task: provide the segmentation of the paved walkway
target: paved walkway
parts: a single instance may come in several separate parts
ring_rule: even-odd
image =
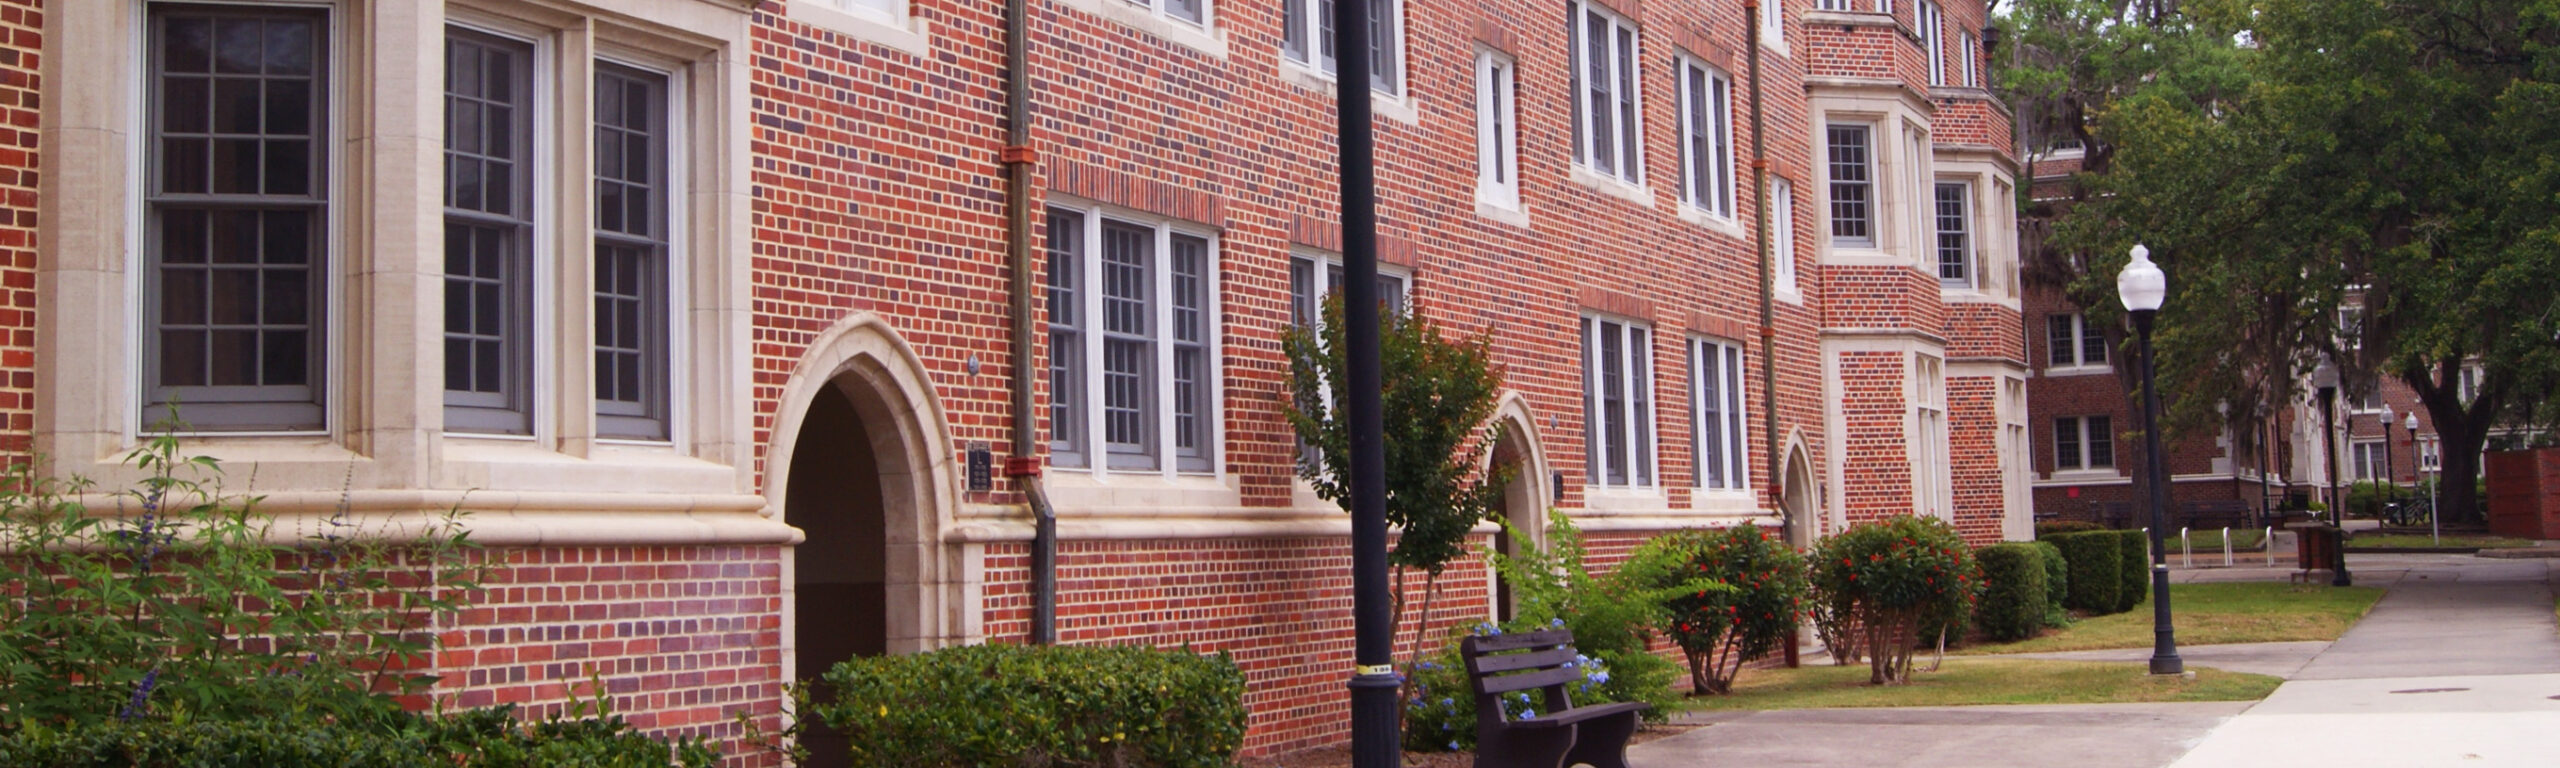
[[[2358,584],[2391,588],[2382,602],[2336,643],[2275,643],[2181,648],[2187,664],[2282,676],[2290,680],[2263,702],[1808,710],[1685,714],[1683,720],[1713,726],[1632,748],[1628,755],[1634,768],[1689,768],[1693,766],[2053,766],[2057,768],[2210,768],[2465,766],[2548,766],[2560,764],[2560,624],[2553,620],[2553,595],[2560,586],[2560,562],[2509,561],[2447,555],[2356,555],[2352,561]],[[2177,581],[2283,580],[2289,567],[2174,570]],[[2040,657],[2143,662],[2148,649],[2045,654]]]

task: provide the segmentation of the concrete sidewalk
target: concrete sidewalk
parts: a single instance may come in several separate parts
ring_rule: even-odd
[[[2547,766],[2560,764],[2560,624],[2553,620],[2553,594],[2560,581],[2560,561],[2483,559],[2464,555],[2353,555],[2350,564],[2359,585],[2389,587],[2385,600],[2336,643],[2279,643],[2181,648],[2189,667],[2214,667],[2288,677],[2289,681],[2264,702],[1809,710],[1683,714],[1680,719],[1712,726],[1629,749],[1634,768],[1689,768],[1695,766],[2050,766],[2057,768],[2213,768],[2466,766]],[[2291,568],[2175,570],[2177,581],[2285,580]],[[2143,663],[2150,652],[2138,649],[2036,655]]]

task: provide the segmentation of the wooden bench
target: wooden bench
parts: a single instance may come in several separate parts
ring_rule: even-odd
[[[2188,528],[2203,529],[2217,529],[2229,527],[2252,527],[2253,516],[2247,502],[2235,499],[2193,500],[2184,504],[2179,517],[2181,525]]]
[[[2138,527],[2134,517],[2134,511],[2132,502],[2117,501],[2113,502],[2094,502],[2090,503],[2090,519],[2108,529],[2123,530]]]
[[[1626,768],[1624,750],[1647,704],[1634,702],[1573,707],[1567,689],[1585,679],[1569,630],[1551,630],[1465,638],[1461,649],[1476,701],[1478,746],[1474,765],[1480,768],[1536,767],[1551,768],[1585,764],[1600,768]],[[1533,689],[1542,691],[1530,717],[1512,720],[1502,703],[1503,696]]]

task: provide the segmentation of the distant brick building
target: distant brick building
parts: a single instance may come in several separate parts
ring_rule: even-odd
[[[1059,516],[1058,627],[1062,642],[1179,645],[1232,652],[1250,678],[1248,750],[1266,754],[1341,740],[1351,636],[1346,518],[1292,476],[1298,451],[1278,408],[1286,366],[1278,340],[1339,278],[1330,48],[1308,0],[1034,0],[1028,20],[1030,143],[1007,146],[1003,6],[920,0],[0,0],[12,58],[0,61],[0,187],[7,188],[0,407],[16,440],[57,472],[125,482],[118,458],[176,406],[196,451],[222,458],[292,529],[339,506],[383,525],[460,505],[500,570],[476,605],[447,623],[437,694],[459,704],[560,705],[570,685],[596,674],[642,728],[732,737],[738,711],[777,724],[782,684],[847,656],[1028,638],[1032,579],[1025,483],[1038,482]],[[1602,564],[1668,528],[1790,523],[1798,540],[1888,513],[1936,514],[1979,542],[2028,534],[2029,344],[2020,326],[2009,113],[1984,87],[1982,2],[1507,0],[1472,5],[1376,0],[1382,258],[1400,301],[1461,332],[1487,332],[1509,375],[1506,458],[1522,462],[1505,514],[1533,524],[1551,507],[1578,519]],[[1469,623],[1503,610],[1480,563],[1443,578],[1443,609],[1407,629]],[[1007,162],[1032,164],[1031,269],[1008,270]],[[1774,322],[1762,326],[1755,162],[1769,174]],[[1038,385],[1030,414],[1016,414],[1007,385],[1024,364]],[[1754,156],[1750,71],[1758,57],[1766,155]],[[1036,292],[1026,327],[1009,320],[1017,280]],[[1035,451],[1011,456],[1017,416],[1028,416]]]

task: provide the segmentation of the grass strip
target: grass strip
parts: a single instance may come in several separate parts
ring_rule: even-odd
[[[2385,590],[2378,587],[2303,586],[2271,582],[2173,584],[2171,606],[2179,643],[2188,645],[2324,640],[2335,640],[2378,601]],[[2044,652],[2151,647],[2154,641],[2151,602],[2147,599],[2127,612],[2076,620],[2068,629],[2050,630],[2040,637],[2009,643],[1980,643],[1950,652],[1965,655]]]
[[[2451,535],[2442,537],[2440,541],[2436,537],[2422,534],[2385,534],[2361,533],[2348,538],[2349,550],[2379,548],[2474,548],[2493,549],[2532,547],[2536,542],[2523,539],[2496,536],[2474,535]]]
[[[1799,669],[1747,670],[1739,677],[1734,694],[1689,699],[1689,708],[1700,710],[1762,710],[1815,708],[2222,701],[2250,701],[2264,698],[2282,682],[2278,677],[2195,668],[2196,679],[2149,676],[2143,664],[2021,659],[1950,658],[1938,673],[1915,672],[1909,684],[1895,686],[1870,686],[1867,666],[1807,666]]]

